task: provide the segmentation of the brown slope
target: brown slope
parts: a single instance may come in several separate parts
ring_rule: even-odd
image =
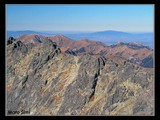
[[[73,40],[62,35],[58,35],[49,37],[48,38],[57,43],[57,44],[61,49],[62,47],[62,51],[69,49],[73,50],[77,50],[83,47],[86,51],[87,52],[94,52],[94,54],[98,54],[101,50],[105,50],[106,48],[104,44],[100,42],[92,41],[87,39],[77,40]]]
[[[17,38],[17,40],[19,40],[24,43],[26,44],[29,43],[36,43],[34,40],[36,39],[36,35],[37,36],[42,39],[44,39],[46,37],[38,34],[26,34],[24,35],[23,35]]]
[[[73,40],[62,35],[59,35],[50,37],[49,38],[58,44],[61,48],[61,49],[65,50],[69,49],[73,50],[77,50],[83,47],[86,51],[88,53],[98,54],[102,51],[107,51],[107,53],[103,55],[107,58],[110,58],[116,56],[120,56],[125,59],[129,59],[132,56],[140,60],[141,60],[149,56],[153,56],[153,51],[150,50],[144,47],[145,48],[141,48],[141,45],[133,43],[128,43],[131,44],[132,44],[138,47],[138,49],[134,49],[127,45],[123,44],[118,44],[117,46],[113,47],[107,47],[101,42],[92,41],[87,39],[77,40]]]
[[[150,50],[146,48],[137,49],[133,49],[129,47],[126,45],[118,45],[120,46],[113,47],[109,47],[107,50],[107,55],[106,53],[105,57],[108,58],[115,56],[121,56],[127,59],[132,56],[136,58],[141,60],[148,56],[153,54],[153,51]]]

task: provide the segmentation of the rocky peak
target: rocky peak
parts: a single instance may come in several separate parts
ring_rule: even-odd
[[[26,55],[28,51],[28,49],[25,44],[20,41],[16,41],[13,45],[12,50],[13,55],[12,53],[13,57],[13,59],[17,60],[23,58],[25,54]]]
[[[57,49],[57,45],[56,42],[54,42],[51,40],[47,38],[45,38],[42,43],[41,45],[44,50],[53,50]]]

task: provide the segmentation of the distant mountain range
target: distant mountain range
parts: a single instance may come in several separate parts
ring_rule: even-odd
[[[117,44],[117,42],[123,42],[127,43],[130,42],[134,42],[146,45],[152,48],[154,47],[154,34],[150,32],[146,33],[133,33],[117,31],[109,30],[107,31],[103,31],[87,33],[61,33],[64,35],[74,40],[87,39],[93,40],[95,41],[99,41],[105,43],[107,45]],[[7,31],[7,39],[10,36],[16,37],[15,38],[25,34],[39,34],[45,36],[53,36],[58,34],[61,32],[43,32],[31,31],[28,30],[24,31]]]
[[[28,30],[24,30],[26,31],[7,31],[7,38],[11,36],[15,38],[16,38],[22,35],[29,34],[35,34],[48,35],[46,36],[50,35],[54,35],[52,33],[46,32],[41,32]]]
[[[117,31],[113,31],[109,30],[111,31],[104,31],[89,33],[73,34],[67,34],[66,36],[73,39],[82,39],[86,38],[92,40],[97,40],[109,45],[114,44],[116,44],[118,42],[135,42],[147,45],[151,47],[153,47],[154,36],[153,33],[132,33]]]

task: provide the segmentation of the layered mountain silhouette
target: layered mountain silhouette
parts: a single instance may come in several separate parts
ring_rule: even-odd
[[[88,39],[96,41],[98,41],[102,42],[107,45],[110,44],[110,45],[115,44],[118,42],[122,41],[126,43],[133,41],[137,42],[138,43],[144,44],[148,46],[153,48],[154,46],[153,42],[154,40],[154,34],[152,32],[138,33],[132,33],[119,31],[111,30],[102,31],[94,32],[79,33],[75,33],[59,32],[40,32],[27,30],[25,31],[7,31],[7,39],[10,36],[12,36],[16,38],[22,35],[27,34],[39,34],[45,36],[51,36],[56,35],[60,33],[72,39],[77,40],[84,39]]]
[[[22,110],[28,110],[30,115],[104,115],[108,116],[119,115],[154,115],[154,93],[153,54],[153,50],[146,46],[134,43],[123,43],[121,42],[115,45],[107,46],[101,42],[98,42],[86,39],[77,40],[73,40],[63,35],[49,36],[48,37],[37,34],[32,34],[30,35],[24,35],[17,38],[9,38],[7,44],[6,50],[7,48],[6,82],[7,110],[13,111]]]

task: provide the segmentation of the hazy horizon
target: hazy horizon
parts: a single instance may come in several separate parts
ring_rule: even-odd
[[[108,29],[110,30],[106,30],[92,31],[55,31],[49,30],[51,31],[43,30],[6,30],[9,31],[16,32],[21,31],[19,32],[24,31],[28,31],[41,32],[49,32],[47,33],[52,32],[50,33],[55,32],[69,33],[90,33],[97,32],[110,31],[120,32],[133,33],[154,33],[152,30],[151,32],[145,31],[135,32],[137,31],[133,32],[135,31],[130,32],[132,31],[124,31],[116,30]]]

